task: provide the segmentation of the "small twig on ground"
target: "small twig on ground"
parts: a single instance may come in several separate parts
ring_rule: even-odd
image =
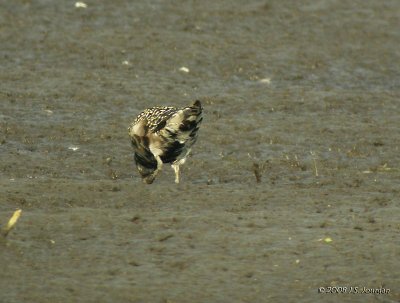
[[[248,152],[248,156],[253,162],[253,164],[252,169],[255,176],[256,180],[257,183],[261,183],[261,180],[264,169],[264,162],[263,164],[259,164],[260,161],[255,157],[254,157],[249,153]]]
[[[316,162],[316,156],[315,152],[311,151],[310,150],[310,155],[311,153],[313,161],[314,165],[314,169],[315,175],[317,177],[319,176],[318,171],[317,165]]]
[[[19,209],[15,211],[12,216],[9,220],[7,224],[1,229],[1,237],[2,235],[5,239],[9,233],[14,227],[18,220],[21,215],[22,210],[20,209]]]
[[[316,164],[316,160],[314,157],[313,159],[315,171],[315,176],[318,177],[319,176],[318,171],[318,169]]]
[[[256,181],[258,183],[262,182],[261,181],[262,173],[262,168],[258,163],[254,162],[253,165],[253,171],[255,175]]]

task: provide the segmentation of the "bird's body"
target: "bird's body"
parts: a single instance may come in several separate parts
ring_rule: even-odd
[[[162,167],[163,163],[170,163],[175,172],[175,182],[179,184],[179,166],[185,163],[187,155],[190,153],[192,145],[196,142],[199,128],[202,121],[202,107],[200,101],[196,101],[193,105],[179,109],[174,107],[154,107],[144,110],[134,121],[129,128],[129,133],[134,151],[134,158],[137,168],[145,183],[151,184]]]

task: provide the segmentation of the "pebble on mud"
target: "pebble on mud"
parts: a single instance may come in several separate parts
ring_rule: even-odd
[[[270,84],[271,83],[271,79],[269,78],[262,78],[264,79],[260,79],[259,82],[260,83],[266,84]]]
[[[189,71],[189,68],[183,66],[184,67],[182,67],[178,70],[186,73],[189,73],[190,69]]]
[[[75,146],[69,146],[68,149],[74,151],[80,150],[79,149],[79,147]]]
[[[136,222],[140,220],[141,219],[140,216],[136,215],[129,221],[133,222]]]
[[[87,4],[83,2],[76,2],[75,5],[76,8],[87,8]]]

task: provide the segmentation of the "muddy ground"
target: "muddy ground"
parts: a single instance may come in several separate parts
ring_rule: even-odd
[[[18,0],[0,2],[0,222],[4,225],[15,209],[22,208],[22,217],[0,248],[0,302],[354,302],[400,302],[399,198],[400,94],[400,2],[365,0],[352,1],[318,0],[299,1],[257,0],[241,1],[86,1],[87,8],[77,8],[74,1]],[[173,172],[167,165],[153,185],[143,185],[134,167],[127,126],[142,109],[157,105],[186,106],[196,99],[203,100],[205,115],[198,142],[183,169],[182,183],[175,186]],[[318,293],[318,287],[348,287],[330,289],[341,294]],[[383,287],[385,294],[361,293],[363,286],[370,290]],[[350,287],[359,287],[359,294],[350,294]]]

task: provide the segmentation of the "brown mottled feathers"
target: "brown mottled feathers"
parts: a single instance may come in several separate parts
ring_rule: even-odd
[[[134,150],[134,158],[137,168],[145,183],[151,184],[162,167],[163,163],[170,163],[175,172],[175,182],[179,184],[179,166],[185,162],[187,156],[190,152],[192,145],[196,142],[199,128],[202,121],[202,106],[200,101],[196,101],[191,106],[182,108],[168,107],[154,107],[144,110],[134,121],[129,128],[129,132]]]
[[[152,132],[155,132],[161,129],[161,128],[165,126],[165,124],[166,120],[174,114],[177,110],[177,108],[173,107],[154,107],[146,109],[141,113],[140,113],[133,123],[134,124],[135,124],[142,120],[146,119],[147,121],[147,125]]]

